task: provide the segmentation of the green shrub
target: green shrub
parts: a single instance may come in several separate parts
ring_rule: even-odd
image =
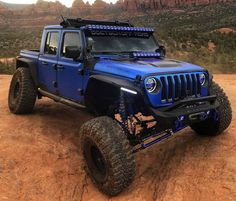
[[[15,66],[15,62],[10,62],[6,64],[7,63],[0,62],[0,74],[13,74],[14,72]]]

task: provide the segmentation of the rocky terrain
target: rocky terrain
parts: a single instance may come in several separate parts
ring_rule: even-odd
[[[169,140],[136,154],[137,175],[135,181],[127,190],[117,197],[111,198],[100,193],[94,186],[84,172],[84,166],[81,159],[81,155],[78,151],[79,145],[78,130],[81,125],[92,117],[85,113],[54,102],[45,98],[37,102],[34,113],[26,116],[17,116],[10,113],[7,106],[7,98],[10,76],[0,75],[0,197],[0,201],[47,201],[87,201],[94,200],[98,201],[109,200],[117,201],[121,200],[162,201],[236,201],[236,195],[236,125],[236,120],[235,116],[230,128],[220,136],[211,138],[198,136],[188,128]],[[236,75],[216,75],[215,79],[225,90],[229,97],[235,114],[236,110]]]

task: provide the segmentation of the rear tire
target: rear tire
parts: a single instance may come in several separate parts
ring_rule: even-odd
[[[218,113],[218,120],[217,120],[213,118],[208,119],[202,122],[196,123],[191,126],[191,128],[199,134],[201,135],[208,136],[215,136],[220,134],[229,127],[230,124],[232,119],[232,111],[230,103],[227,96],[226,95],[223,90],[218,84],[213,81],[209,89],[210,96],[211,95],[216,95],[217,97],[217,101],[218,101],[220,105],[217,111]]]
[[[118,194],[131,184],[134,179],[135,173],[135,162],[131,147],[126,137],[118,123],[112,119],[108,117],[98,117],[84,124],[80,130],[81,143],[81,147],[82,151],[85,161],[86,170],[95,184],[100,190],[108,195],[113,196]]]
[[[27,114],[32,112],[35,104],[36,98],[36,92],[30,72],[28,68],[18,68],[15,72],[11,81],[8,98],[8,105],[11,112],[15,114]]]

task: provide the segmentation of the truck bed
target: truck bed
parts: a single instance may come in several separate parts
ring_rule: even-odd
[[[40,51],[38,50],[22,50],[20,53],[19,57],[28,59],[32,60],[35,64],[36,65],[37,65],[39,57]]]
[[[33,58],[37,57],[38,58],[40,51],[38,50],[23,50],[20,52],[20,56],[27,57],[33,57]]]

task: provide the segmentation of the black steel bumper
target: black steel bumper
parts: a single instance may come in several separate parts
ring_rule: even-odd
[[[183,125],[183,126],[187,126],[199,121],[202,121],[209,117],[212,111],[214,111],[219,107],[219,103],[216,100],[216,96],[214,95],[215,96],[210,96],[198,98],[192,98],[181,100],[177,102],[170,106],[162,108],[156,109],[150,108],[150,109],[153,114],[153,115],[157,121],[158,127],[161,127],[160,130],[168,129],[173,127],[174,124],[175,126],[176,121],[180,121]]]

